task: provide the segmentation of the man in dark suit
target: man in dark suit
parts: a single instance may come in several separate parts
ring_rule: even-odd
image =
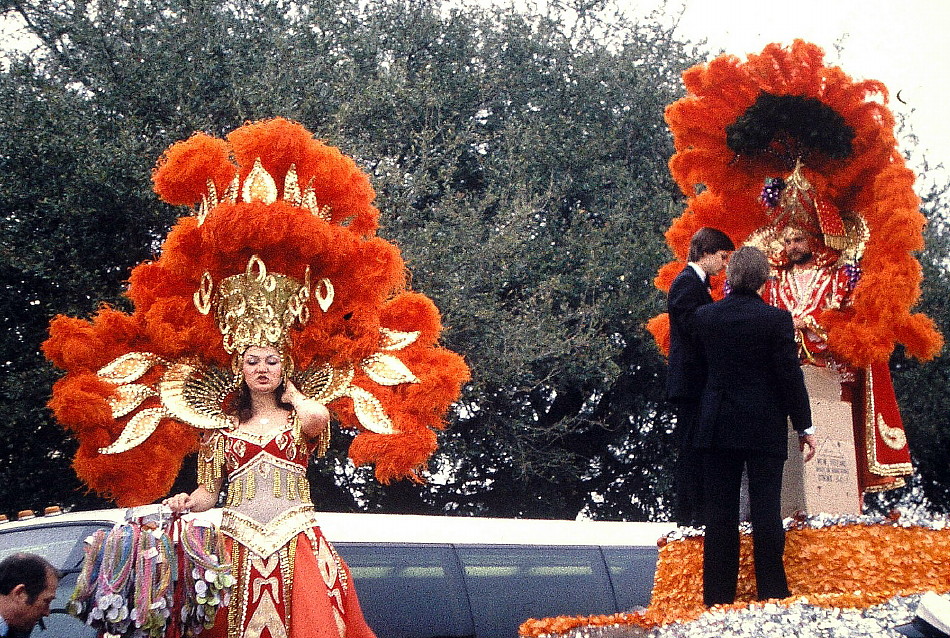
[[[798,359],[791,313],[766,304],[758,294],[769,275],[769,265],[763,252],[748,245],[733,253],[727,271],[731,292],[725,299],[698,309],[694,317],[695,334],[708,375],[702,395],[695,444],[703,453],[703,488],[705,533],[704,550],[704,602],[708,606],[735,602],[739,565],[739,495],[743,467],[748,475],[756,582],[759,600],[790,596],[783,561],[785,536],[780,509],[782,473],[787,454],[788,419],[799,434],[799,443],[807,462],[816,452],[808,397]]]
[[[734,244],[724,233],[715,228],[703,227],[691,237],[687,265],[670,286],[667,306],[670,322],[670,344],[668,361],[667,398],[674,406],[676,414],[676,433],[678,452],[675,476],[676,501],[674,513],[678,524],[695,526],[699,524],[701,496],[701,477],[700,456],[692,445],[699,400],[705,380],[705,373],[699,360],[692,336],[692,317],[697,308],[713,302],[709,289],[709,277],[719,274],[723,269]]]
[[[38,555],[18,552],[0,561],[0,637],[13,638],[29,636],[34,626],[50,613],[50,606],[55,597],[59,579],[58,573],[50,563]]]

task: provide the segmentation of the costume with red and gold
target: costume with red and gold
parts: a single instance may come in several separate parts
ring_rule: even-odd
[[[804,325],[796,328],[795,336],[802,365],[826,369],[831,373],[841,399],[848,404],[849,422],[841,422],[843,427],[852,429],[857,453],[858,484],[861,491],[877,491],[900,486],[912,471],[911,459],[887,364],[875,362],[864,368],[856,368],[828,348],[828,334],[821,323],[833,313],[848,311],[854,287],[861,277],[860,262],[869,231],[859,215],[841,215],[825,204],[819,216],[814,192],[799,163],[781,189],[785,192],[777,203],[776,221],[750,236],[747,243],[758,246],[768,255],[773,275],[767,283],[762,297],[771,304],[787,310]],[[812,255],[803,263],[791,263],[783,245],[783,237],[808,236]],[[836,234],[825,233],[829,225],[836,228]],[[868,419],[870,413],[877,418]]]
[[[896,450],[903,435],[886,365],[896,343],[903,343],[908,354],[927,360],[938,354],[944,341],[930,318],[910,311],[920,296],[921,269],[913,253],[923,248],[923,219],[913,187],[914,177],[897,148],[893,115],[886,106],[887,90],[879,81],[854,81],[838,67],[826,66],[822,49],[799,39],[787,47],[773,43],[744,60],[727,54],[683,72],[688,95],[667,107],[666,118],[674,137],[675,153],[669,162],[672,175],[687,198],[686,211],[669,227],[665,238],[679,260],[663,265],[654,283],[666,291],[685,259],[690,238],[703,225],[722,229],[737,244],[750,242],[761,246],[764,234],[775,240],[789,221],[806,222],[822,235],[825,250],[855,253],[818,271],[792,279],[779,271],[776,296],[806,316],[812,329],[801,335],[809,357],[856,371],[869,371],[866,384],[857,379],[855,413],[862,432],[874,434],[858,454],[872,474],[903,477],[911,472],[906,450]],[[647,324],[662,349],[668,348],[668,318],[661,314]],[[713,284],[720,296],[723,281]],[[809,282],[818,288],[805,294]]]
[[[258,439],[236,429],[236,417],[224,411],[241,380],[240,356],[249,345],[273,347],[281,354],[283,370],[305,396],[326,405],[339,425],[357,429],[348,454],[358,464],[373,463],[379,481],[414,478],[436,448],[436,434],[469,373],[461,357],[438,346],[440,315],[431,300],[408,289],[399,249],[375,235],[379,214],[367,175],[337,149],[317,140],[299,124],[277,118],[243,125],[223,140],[200,133],[167,149],[152,175],[157,194],[169,204],[194,206],[193,214],[180,218],[166,238],[160,258],[134,267],[127,294],[135,308],[130,315],[105,306],[90,320],[55,317],[43,352],[67,374],[56,383],[50,405],[57,419],[80,440],[73,467],[90,488],[128,507],[152,502],[168,493],[186,454],[200,450],[199,483],[213,489],[226,474],[230,482],[221,530],[228,536],[238,583],[227,614],[229,636],[369,636],[345,565],[319,532],[305,475],[308,457],[326,452],[330,427],[312,441],[303,436],[294,416],[287,425]]]
[[[806,327],[796,330],[796,340],[802,362],[833,368],[841,374],[853,377],[853,372],[845,365],[834,360],[829,351],[826,339],[827,335],[818,322],[819,315],[827,309],[842,309],[847,305],[853,286],[852,278],[846,269],[835,264],[837,257],[831,254],[831,263],[818,261],[802,268],[795,267],[786,260],[775,265],[774,275],[767,283],[763,298],[770,304],[790,311],[793,317],[801,319]]]
[[[314,447],[296,435],[291,424],[265,435],[256,435],[236,430],[217,430],[207,435],[199,455],[199,477],[202,485],[213,488],[223,471],[228,476],[228,493],[220,524],[230,553],[235,584],[227,613],[220,613],[209,636],[226,636],[230,638],[268,636],[308,636],[317,628],[326,636],[370,637],[374,635],[364,620],[347,566],[317,527],[306,474],[307,461]]]

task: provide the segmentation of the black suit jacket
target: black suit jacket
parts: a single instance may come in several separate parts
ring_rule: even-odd
[[[790,312],[767,305],[758,295],[749,293],[732,293],[723,300],[696,310],[694,321],[695,332],[707,370],[707,380],[701,399],[699,423],[694,445],[706,449],[744,449],[787,458],[787,429],[788,417],[796,430],[801,431],[811,426],[811,411],[797,352]]]
[[[691,266],[687,266],[674,280],[668,293],[667,306],[670,322],[670,344],[668,360],[667,397],[669,401],[699,401],[705,378],[705,370],[692,334],[692,322],[695,311],[701,306],[711,304],[713,300],[705,283]]]

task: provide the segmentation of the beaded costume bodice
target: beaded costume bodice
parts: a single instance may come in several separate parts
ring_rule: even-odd
[[[854,282],[847,268],[837,267],[811,267],[802,269],[780,268],[775,271],[775,277],[768,281],[764,298],[771,305],[788,310],[794,318],[800,318],[806,327],[796,330],[795,338],[799,346],[799,353],[802,363],[832,368],[843,374],[848,374],[844,363],[832,356],[827,343],[827,334],[819,322],[820,314],[827,310],[838,310],[847,306]]]
[[[289,425],[262,436],[236,430],[215,432],[206,440],[202,462],[213,464],[226,471],[228,479],[227,498],[222,516],[221,530],[262,557],[267,557],[299,533],[313,525],[313,509],[306,472],[310,449],[306,443],[294,436],[293,428]]]

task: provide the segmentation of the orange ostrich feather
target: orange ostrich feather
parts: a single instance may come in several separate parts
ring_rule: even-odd
[[[765,178],[787,173],[789,168],[770,155],[739,156],[727,146],[727,129],[765,92],[775,95],[814,98],[835,111],[854,131],[851,154],[847,158],[814,157],[805,171],[808,179],[837,210],[859,212],[866,220],[870,233],[861,264],[863,275],[855,289],[849,311],[827,311],[821,321],[828,326],[830,348],[856,367],[887,359],[897,342],[905,345],[909,353],[924,360],[935,357],[944,341],[930,319],[910,312],[920,297],[921,269],[912,252],[923,248],[922,228],[925,222],[913,189],[914,177],[895,148],[894,118],[887,106],[887,88],[878,81],[854,81],[838,67],[825,66],[822,48],[797,39],[789,48],[774,43],[744,61],[728,54],[687,70],[683,76],[688,95],[667,107],[665,116],[674,138],[675,153],[669,163],[671,174],[687,198],[687,211],[672,223],[665,239],[678,260],[662,266],[655,285],[666,291],[674,275],[682,268],[691,235],[701,226],[713,226],[725,232],[738,246],[771,221],[758,199]],[[646,325],[664,351],[669,338],[667,321],[662,314]]]
[[[79,477],[92,489],[126,506],[148,503],[167,494],[185,455],[197,449],[199,430],[167,416],[143,442],[125,451],[108,455],[100,450],[118,439],[131,416],[112,416],[117,387],[96,375],[106,365],[127,353],[149,353],[162,358],[138,383],[156,383],[166,362],[188,360],[223,369],[231,365],[213,314],[198,312],[195,295],[206,272],[215,282],[244,272],[252,255],[257,255],[270,271],[302,281],[331,281],[335,296],[325,310],[310,296],[310,320],[291,331],[289,351],[298,371],[327,364],[356,370],[352,384],[371,393],[393,423],[395,434],[381,434],[365,429],[347,396],[328,404],[340,424],[360,430],[351,447],[351,457],[359,464],[374,464],[379,481],[416,476],[436,447],[435,431],[446,426],[445,416],[470,374],[461,357],[436,345],[442,326],[437,308],[426,296],[406,290],[405,266],[397,247],[375,235],[380,212],[372,205],[375,195],[367,177],[350,157],[314,138],[301,124],[278,118],[244,125],[222,140],[200,133],[170,147],[158,162],[152,177],[157,195],[170,204],[200,206],[198,216],[182,216],[168,234],[159,260],[139,264],[131,273],[127,295],[135,306],[130,315],[106,307],[88,321],[61,316],[54,318],[43,350],[49,359],[67,373],[55,386],[50,406],[56,417],[81,443],[73,463]],[[321,214],[288,197],[269,201],[224,196],[236,178],[242,184],[257,163],[282,187],[292,168],[301,189],[311,189]],[[380,350],[385,330],[417,336],[391,353],[415,375],[416,382],[380,386],[359,367]],[[159,397],[150,397],[141,405],[145,409],[159,405]]]

